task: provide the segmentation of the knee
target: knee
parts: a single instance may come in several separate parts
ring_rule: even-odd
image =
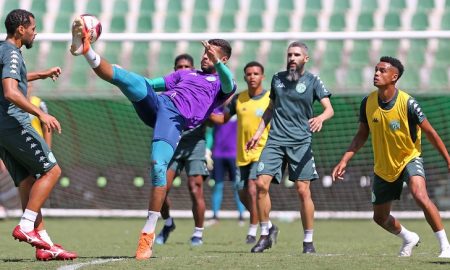
[[[59,179],[59,176],[60,178],[62,172],[60,167],[57,163],[50,171],[55,179]]]
[[[256,190],[258,194],[267,194],[269,190],[269,185],[265,184],[264,181],[260,180],[257,180],[256,183]]]
[[[160,161],[154,160],[152,163],[151,171],[151,175],[152,181],[153,186],[159,186],[157,187],[165,186],[167,182],[166,180],[166,176],[167,164],[164,164],[166,163]]]
[[[411,190],[411,194],[417,203],[422,204],[426,204],[429,200],[429,198],[427,192],[423,190]]]
[[[298,186],[297,188],[297,192],[299,197],[301,200],[305,200],[311,198],[311,192],[309,186]]]

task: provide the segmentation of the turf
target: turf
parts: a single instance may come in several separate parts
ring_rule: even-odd
[[[450,269],[450,259],[437,259],[439,249],[437,241],[426,222],[422,220],[406,220],[402,223],[409,229],[417,232],[421,237],[421,243],[410,258],[398,258],[397,254],[401,243],[400,239],[384,231],[369,220],[316,220],[314,238],[317,254],[305,255],[301,253],[302,230],[299,219],[292,222],[274,220],[281,230],[277,244],[262,254],[250,254],[251,246],[244,243],[248,226],[240,227],[236,220],[221,220],[219,224],[205,229],[203,246],[192,248],[189,244],[189,239],[193,230],[193,222],[189,219],[176,219],[177,229],[173,232],[165,245],[156,245],[152,259],[145,261],[137,261],[133,258],[139,231],[144,223],[143,219],[53,219],[47,219],[47,229],[56,243],[62,243],[67,249],[77,251],[80,258],[74,261],[63,262],[59,261],[39,262],[34,259],[34,249],[27,244],[14,241],[10,234],[18,219],[0,220],[0,269],[159,269],[323,269]],[[450,229],[450,222],[445,220],[445,225]]]

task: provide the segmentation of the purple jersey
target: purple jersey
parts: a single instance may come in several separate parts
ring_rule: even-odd
[[[194,128],[208,118],[210,114],[215,108],[220,106],[233,94],[236,89],[236,85],[234,85],[233,90],[228,94],[223,93],[221,90],[221,83],[217,74],[208,74],[198,70],[179,70],[164,77],[166,91],[162,94],[169,96],[183,117],[187,120],[186,129]]]
[[[232,117],[228,122],[222,125],[214,125],[214,145],[213,149],[212,154],[214,158],[236,158],[237,142],[237,121],[236,117]]]

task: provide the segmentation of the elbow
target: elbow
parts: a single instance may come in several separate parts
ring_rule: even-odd
[[[4,98],[10,102],[13,102],[14,98],[14,94],[9,91],[5,91],[7,92],[4,92]]]

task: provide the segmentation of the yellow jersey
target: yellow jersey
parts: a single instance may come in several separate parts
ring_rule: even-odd
[[[41,137],[43,137],[43,132],[40,120],[39,119],[39,118],[34,115],[30,114],[31,123],[32,127],[36,130]],[[30,102],[37,107],[41,108],[42,110],[41,102],[42,104],[42,100],[39,97],[33,96],[30,98]],[[47,111],[45,110],[44,110],[45,112]]]

